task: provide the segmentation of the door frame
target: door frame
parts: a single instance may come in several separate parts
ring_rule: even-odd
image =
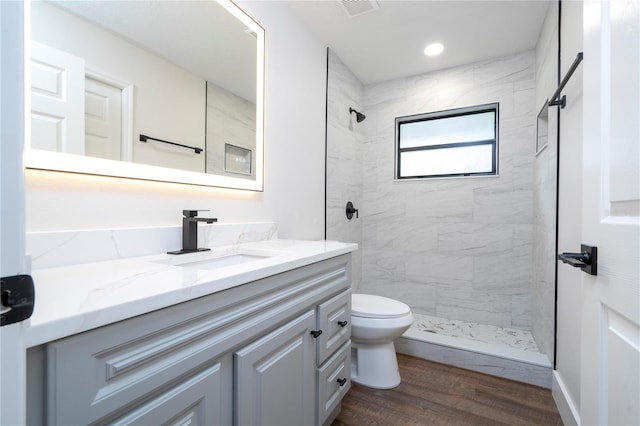
[[[2,142],[0,152],[0,276],[9,276],[28,272],[26,262],[24,167],[23,152],[29,129],[25,121],[29,116],[26,112],[30,101],[25,97],[26,89],[25,83],[29,76],[25,60],[28,49],[24,44],[28,30],[28,3],[20,1],[0,1],[0,48],[1,52],[0,67],[0,131]],[[28,324],[28,320],[0,328],[1,361],[0,366],[0,424],[15,425],[26,424],[26,351],[23,339],[23,330]]]

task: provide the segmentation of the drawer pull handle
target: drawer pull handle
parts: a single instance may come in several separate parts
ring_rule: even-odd
[[[341,378],[343,379],[338,378],[340,379],[337,379],[337,381],[340,387],[344,386],[346,384],[347,380],[346,378]]]
[[[313,330],[309,333],[315,338],[316,338],[322,334],[322,330]]]
[[[338,321],[338,325],[341,327],[345,327],[348,323],[347,321]]]

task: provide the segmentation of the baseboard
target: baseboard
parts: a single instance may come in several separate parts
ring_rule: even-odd
[[[504,358],[495,355],[477,352],[426,341],[408,338],[403,336],[395,341],[396,352],[428,360],[501,377],[550,389],[552,384],[552,370],[550,366],[544,366],[524,361]]]
[[[579,410],[574,403],[561,377],[556,370],[555,372],[554,370],[552,380],[552,394],[560,415],[565,426],[576,426],[580,425],[580,417]]]

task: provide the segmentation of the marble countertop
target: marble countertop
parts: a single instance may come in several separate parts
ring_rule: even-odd
[[[209,251],[182,255],[155,255],[35,270],[32,274],[36,289],[36,300],[34,312],[25,331],[25,346],[31,347],[210,294],[357,250],[357,244],[328,241],[305,241],[272,239],[268,240],[213,248]],[[244,263],[207,269],[203,266],[195,264],[188,266],[179,264],[196,262],[237,254],[249,256],[250,260]]]

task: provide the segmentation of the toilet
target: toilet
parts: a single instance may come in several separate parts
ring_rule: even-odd
[[[352,362],[351,375],[352,381],[368,387],[380,389],[389,389],[398,386],[401,381],[393,341],[404,333],[413,324],[413,316],[408,305],[393,299],[380,296],[363,294],[352,294],[352,337]]]

